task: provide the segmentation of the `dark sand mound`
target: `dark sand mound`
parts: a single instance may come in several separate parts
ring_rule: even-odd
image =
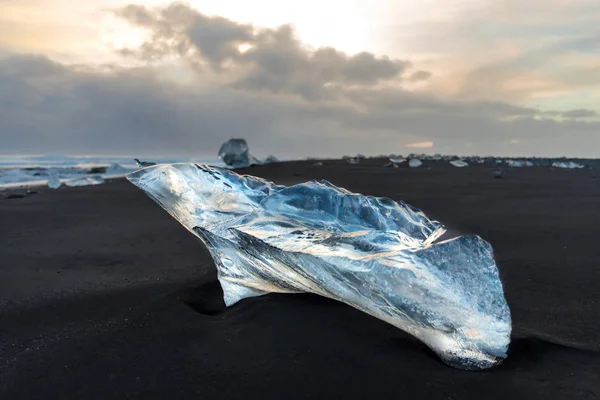
[[[363,160],[355,166],[339,160],[315,168],[314,162],[269,164],[245,171],[286,184],[322,178],[354,191],[404,200],[451,227],[454,233],[477,233],[493,244],[513,317],[514,333],[509,358],[500,367],[484,372],[465,372],[446,367],[419,342],[395,328],[343,304],[313,295],[271,295],[245,300],[226,310],[208,252],[194,237],[135,187],[122,179],[92,187],[41,190],[34,196],[0,201],[0,398],[109,398],[135,396],[146,398],[406,398],[443,399],[484,398],[528,398],[591,399],[600,397],[600,183],[594,170],[564,170],[545,168],[512,169],[501,179],[493,179],[494,166],[475,166],[459,169],[445,163],[427,163],[418,169],[381,167],[385,160]]]

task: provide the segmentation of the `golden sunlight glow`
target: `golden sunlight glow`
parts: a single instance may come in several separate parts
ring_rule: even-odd
[[[252,1],[224,0],[213,1],[203,0],[193,0],[188,3],[200,12],[209,15],[218,15],[238,22],[251,23],[257,27],[275,27],[289,23],[295,26],[298,37],[304,42],[313,47],[331,46],[349,53],[357,53],[369,49],[370,33],[368,16],[362,12],[357,0],[305,0],[301,2],[288,2],[277,0],[256,0]]]
[[[143,29],[131,26],[130,24],[115,16],[107,13],[101,17],[100,26],[100,33],[99,33],[102,44],[112,50],[132,49],[140,46],[149,38],[149,32]]]
[[[427,142],[422,142],[407,144],[403,147],[412,148],[432,148],[434,145],[435,144],[431,141],[425,141]]]

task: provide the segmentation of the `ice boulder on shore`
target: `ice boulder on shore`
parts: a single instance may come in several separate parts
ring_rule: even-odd
[[[506,359],[511,331],[511,317],[490,245],[480,237],[468,235],[442,241],[438,240],[445,231],[443,224],[429,218],[421,211],[405,203],[353,193],[325,181],[312,181],[288,187],[255,177],[237,174],[227,169],[187,163],[159,165],[138,170],[126,177],[140,188],[190,231],[204,242],[213,257],[227,307],[245,298],[272,293],[312,293],[343,302],[411,334],[429,347],[447,364],[462,369],[486,369]]]
[[[238,139],[234,138],[229,140],[222,145],[218,153],[219,158],[221,158],[225,164],[234,168],[245,168],[255,164],[261,164],[256,158],[249,154],[249,147],[247,143],[244,139]]]

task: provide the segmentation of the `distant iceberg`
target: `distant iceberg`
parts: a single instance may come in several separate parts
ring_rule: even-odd
[[[510,339],[511,319],[490,245],[478,236],[463,236],[438,242],[445,229],[442,224],[429,218],[421,211],[403,202],[355,194],[324,181],[312,181],[288,187],[255,177],[236,174],[230,170],[188,163],[158,165],[138,170],[126,178],[139,187],[191,232],[204,242],[214,259],[227,307],[245,298],[272,293],[313,293],[343,302],[399,328],[420,339],[450,365],[464,369],[484,369],[495,365],[505,358]]]
[[[218,153],[219,158],[221,158],[225,164],[234,168],[243,168],[248,167],[254,164],[260,164],[260,162],[253,156],[249,154],[249,147],[247,143],[244,139],[230,139],[222,145]]]

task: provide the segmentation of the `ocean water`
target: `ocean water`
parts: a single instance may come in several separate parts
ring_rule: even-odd
[[[132,157],[98,156],[59,156],[37,155],[0,155],[0,188],[23,187],[29,186],[46,185],[50,177],[56,177],[63,182],[87,176],[100,176],[104,178],[112,178],[121,177],[138,168]],[[200,158],[170,157],[168,158],[139,158],[143,161],[150,161],[158,163],[193,162],[218,166],[225,166],[219,158]],[[102,168],[106,168],[106,172],[96,173],[91,173],[92,168]]]

